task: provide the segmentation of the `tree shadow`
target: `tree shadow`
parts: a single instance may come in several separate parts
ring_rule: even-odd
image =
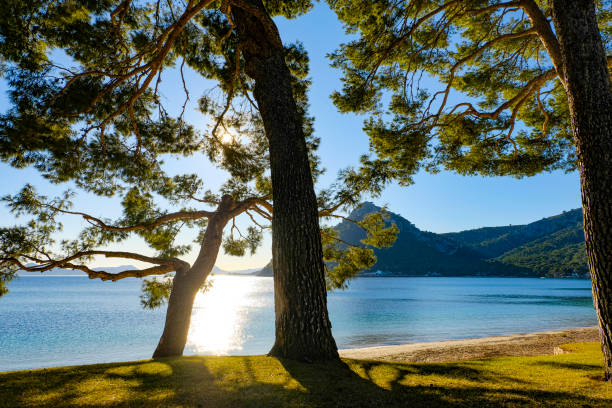
[[[175,407],[221,408],[260,407],[355,407],[434,407],[439,408],[462,407],[556,407],[607,407],[611,401],[602,399],[590,399],[576,393],[544,391],[524,381],[480,369],[478,362],[442,364],[409,364],[354,360],[347,360],[323,364],[308,364],[262,356],[230,357],[210,357],[193,356],[134,362],[109,364],[0,374],[0,407]]]
[[[528,382],[503,375],[494,375],[474,367],[474,364],[421,364],[383,363],[374,361],[346,360],[340,363],[321,365],[306,365],[292,361],[281,360],[283,367],[308,391],[311,407],[434,407],[439,408],[472,407],[538,407],[610,407],[610,400],[590,398],[569,392],[552,392],[530,387]],[[429,384],[423,385],[423,379],[431,376],[441,376],[450,381],[442,386],[433,381]]]
[[[542,361],[533,364],[535,365],[546,366],[555,368],[564,369],[582,370],[583,371],[596,370],[601,371],[602,369],[601,365],[566,362],[548,361]]]
[[[394,367],[398,372],[398,377],[405,377],[410,375],[429,376],[437,376],[446,378],[450,380],[457,379],[479,382],[498,382],[502,381],[509,384],[527,384],[527,382],[516,378],[499,374],[494,374],[478,368],[478,361],[474,362],[468,362],[446,363],[441,364],[433,363],[414,363],[410,364],[394,363],[385,363],[388,366]],[[361,369],[367,373],[381,366],[381,361],[373,361],[353,360]],[[371,381],[371,376],[367,374]]]

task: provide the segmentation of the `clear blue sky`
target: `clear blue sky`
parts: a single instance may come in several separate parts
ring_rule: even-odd
[[[434,175],[421,173],[416,176],[414,185],[406,188],[391,185],[374,203],[387,204],[390,210],[400,214],[422,229],[435,232],[448,232],[480,227],[526,223],[567,210],[580,207],[579,177],[577,173],[566,174],[559,172],[545,174],[519,180],[506,177],[493,178],[465,177],[446,172]],[[320,155],[327,173],[321,180],[321,187],[332,183],[339,169],[358,164],[359,155],[368,153],[368,140],[362,129],[363,117],[338,113],[328,96],[335,90],[340,88],[339,72],[331,68],[326,55],[347,39],[340,24],[325,3],[316,3],[315,9],[308,14],[295,20],[276,19],[284,43],[301,40],[309,54],[312,85],[310,92],[311,113],[315,118],[315,132],[321,139]],[[16,170],[0,163],[0,195],[13,194],[27,182],[40,186],[40,190],[49,195],[58,194],[68,186],[51,186],[39,177],[34,170]],[[213,167],[200,156],[185,159],[168,161],[166,168],[172,173],[199,171],[208,186],[214,188],[225,180],[223,173]],[[230,270],[264,266],[271,256],[269,235],[255,256],[240,258],[220,254],[217,265],[224,269]],[[80,194],[76,208],[107,217],[120,214],[118,202]],[[188,121],[201,128],[208,123],[203,116],[195,111],[195,102],[199,96],[197,89],[204,90],[213,86],[190,73],[187,77],[192,102],[188,107]],[[162,89],[168,105],[181,106],[184,98],[178,76],[166,76]],[[66,219],[65,236],[74,235],[82,224],[81,219]],[[0,208],[1,225],[12,225],[15,221],[5,208]],[[0,110],[6,110],[6,86],[0,81]],[[144,245],[135,238],[126,244],[133,250],[144,250]],[[98,265],[110,264],[101,260]]]

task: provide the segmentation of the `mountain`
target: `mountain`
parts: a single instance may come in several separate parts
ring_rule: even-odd
[[[214,274],[225,275],[253,275],[261,270],[261,268],[252,268],[240,270],[232,270],[230,271],[224,270],[216,266],[214,266],[212,272],[210,273]]]
[[[504,227],[484,228],[443,235],[455,240],[473,249],[486,258],[492,258],[503,263],[528,268],[539,276],[588,276],[588,270],[584,237],[582,213],[581,209],[574,209],[555,216],[545,218],[530,224]]]
[[[514,225],[482,228],[451,233],[439,234],[420,230],[408,220],[397,214],[389,212],[390,222],[397,225],[400,232],[394,245],[390,248],[374,249],[378,260],[375,266],[363,275],[402,276],[512,276],[588,277],[588,272],[581,209],[576,209],[524,225]],[[340,232],[339,238],[352,244],[358,244],[365,235],[361,228],[348,221],[343,221],[334,228]],[[360,220],[367,214],[381,209],[375,205],[367,201],[347,217],[354,220]],[[272,276],[271,263],[258,272],[257,276]]]
[[[272,277],[273,275],[272,262],[270,261],[266,266],[257,272],[252,274],[253,276],[268,277]]]
[[[390,248],[374,249],[378,261],[369,273],[378,272],[393,276],[464,276],[468,275],[485,276],[528,276],[532,274],[529,269],[507,263],[487,259],[477,251],[453,239],[440,234],[420,230],[414,224],[397,214],[388,211],[390,218],[389,222],[396,224],[400,231],[394,245]],[[362,229],[353,223],[344,220],[334,228],[340,232],[339,238],[352,244],[360,244],[360,240],[364,238],[365,234]],[[365,202],[347,217],[354,220],[360,220],[367,214],[381,209],[372,203]]]
[[[492,258],[501,256],[505,253],[535,240],[548,236],[566,228],[571,228],[577,231],[583,229],[582,213],[581,209],[575,209],[555,216],[550,217],[525,225],[482,228],[453,233],[441,234],[444,236],[450,238],[474,249],[485,257]],[[585,238],[582,236],[582,242]]]

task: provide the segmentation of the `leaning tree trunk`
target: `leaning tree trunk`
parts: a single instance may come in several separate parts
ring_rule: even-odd
[[[170,296],[168,302],[165,324],[163,332],[152,358],[179,356],[182,355],[186,343],[194,300],[200,286],[194,282],[190,275],[191,269],[185,269],[176,271]]]
[[[191,315],[195,298],[199,290],[214,267],[221,243],[223,230],[228,221],[228,217],[224,212],[234,201],[225,197],[223,201],[218,207],[215,215],[209,218],[198,257],[191,268],[186,268],[176,271],[170,296],[168,302],[165,324],[162,335],[152,358],[181,356],[185,347],[190,324]]]
[[[572,127],[580,170],[585,237],[588,260],[592,281],[593,299],[599,322],[606,380],[612,379],[612,91],[606,56],[597,23],[593,0],[552,0],[552,7],[554,24],[561,48],[563,63],[563,73],[570,111]]]
[[[302,124],[292,92],[292,78],[284,58],[284,50],[277,29],[260,0],[250,0],[246,2],[259,11],[245,11],[233,5],[232,9],[246,63],[245,71],[255,82],[254,95],[259,107],[269,145],[273,194],[272,246],[273,260],[276,326],[276,339],[270,355],[304,361],[321,361],[338,359],[337,347],[333,338],[327,308],[327,297],[316,199]]]

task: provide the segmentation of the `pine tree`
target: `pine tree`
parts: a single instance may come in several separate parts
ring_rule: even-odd
[[[227,141],[200,134],[187,124],[179,126],[168,117],[163,119],[178,126],[174,130],[190,134],[189,143],[173,144],[171,150],[160,147],[158,137],[167,137],[156,128],[149,130],[141,145],[148,159],[135,165],[128,160],[117,160],[122,154],[129,155],[130,132],[117,132],[113,136],[114,153],[102,156],[97,149],[82,148],[76,153],[89,159],[71,177],[80,186],[79,192],[93,192],[103,199],[120,198],[124,214],[114,220],[71,209],[81,196],[70,190],[60,197],[50,198],[37,193],[36,188],[29,184],[16,194],[2,198],[14,214],[26,220],[12,227],[0,228],[0,282],[5,283],[14,277],[17,270],[41,274],[55,268],[81,270],[91,279],[116,281],[127,278],[156,277],[143,281],[142,306],[153,308],[168,304],[164,329],[153,357],[181,356],[186,343],[194,300],[199,291],[208,287],[208,279],[221,248],[227,253],[236,256],[244,256],[248,250],[253,254],[261,243],[263,231],[270,228],[274,210],[269,173],[268,146],[260,118],[250,109],[246,111],[232,109],[223,122],[227,134],[238,135]],[[385,225],[384,212],[378,212],[361,221],[353,221],[366,231],[368,248],[344,245],[331,227],[321,228],[328,289],[344,288],[347,281],[363,270],[372,267],[376,261],[372,247],[391,246],[397,233],[396,227]],[[197,174],[168,175],[163,170],[159,156],[170,154],[179,158],[190,154],[196,149],[201,149],[211,161],[227,172],[229,177],[216,194],[209,190],[204,191],[203,177]],[[366,190],[361,175],[349,169],[341,174],[342,180],[330,188],[320,192],[318,216],[324,219],[339,217],[337,210],[356,205]],[[311,118],[305,117],[307,81],[295,78],[294,85],[308,142],[310,163],[315,175],[320,175],[318,159],[314,152],[319,142],[312,134]],[[87,266],[94,257],[118,258],[129,261],[134,260],[154,265],[144,269],[133,269],[115,273]],[[88,223],[88,227],[70,240],[59,240],[65,216],[79,217]],[[140,252],[118,251],[107,248],[119,244],[133,236],[138,236],[144,240],[153,256]],[[193,248],[179,238],[190,231],[194,237],[194,243],[200,247],[195,262],[189,263],[183,259]],[[247,216],[251,224],[243,233],[234,221],[241,215]],[[49,178],[58,177],[58,169],[52,166],[41,171]],[[98,180],[101,168],[115,171]],[[201,105],[210,107],[209,101],[201,100]],[[304,73],[308,66],[300,66]],[[3,285],[3,295],[8,289]]]
[[[28,218],[27,222],[11,227],[0,228],[0,276],[5,284],[13,278],[18,270],[40,274],[58,267],[82,271],[91,279],[114,282],[127,278],[158,277],[143,281],[142,305],[148,308],[156,308],[168,303],[164,330],[153,357],[181,356],[186,343],[193,303],[198,292],[208,287],[208,279],[222,246],[226,253],[243,257],[248,250],[253,254],[261,242],[263,230],[271,227],[262,223],[272,221],[273,207],[267,196],[255,189],[236,189],[229,181],[221,190],[226,193],[220,197],[208,191],[198,196],[202,185],[197,175],[192,174],[166,178],[162,190],[144,188],[142,183],[127,189],[118,187],[116,195],[122,196],[123,216],[119,219],[112,221],[71,209],[74,193],[66,192],[64,196],[50,199],[37,193],[33,185],[26,185],[18,194],[3,197],[15,215]],[[372,214],[362,221],[352,220],[366,232],[367,238],[362,241],[370,248],[344,245],[333,229],[328,227],[321,230],[326,264],[326,279],[328,289],[344,288],[349,280],[362,271],[373,266],[376,261],[372,248],[392,245],[397,233],[397,227],[385,225],[385,211]],[[86,264],[97,256],[141,261],[155,266],[112,273],[99,268],[93,269]],[[62,216],[79,216],[91,225],[72,240],[59,240],[55,238],[62,230]],[[107,246],[120,243],[135,234],[143,238],[155,256],[135,252],[110,250]],[[198,232],[194,241],[199,247],[199,254],[191,264],[180,258],[191,250],[191,246],[177,243],[177,235],[186,231]],[[215,210],[205,210],[185,207],[173,212],[159,208],[154,199],[156,193],[165,197],[174,204],[197,204],[201,206],[213,206]],[[252,223],[243,234],[234,222],[241,215],[247,215]],[[323,207],[319,212],[322,218],[342,217]],[[223,231],[232,222],[229,233]],[[2,294],[9,290],[4,284]]]
[[[52,182],[72,181],[80,189],[103,196],[122,195],[125,218],[112,222],[80,213],[93,226],[75,240],[63,243],[56,255],[50,235],[60,227],[53,218],[66,209],[67,199],[41,199],[29,188],[9,199],[16,212],[28,212],[36,217],[35,224],[2,230],[3,280],[11,276],[16,267],[28,268],[23,259],[48,267],[69,267],[77,255],[81,261],[92,255],[123,256],[96,248],[123,239],[130,231],[142,235],[159,256],[128,255],[157,265],[144,271],[132,271],[121,276],[175,271],[166,327],[173,333],[163,337],[156,355],[179,354],[184,344],[189,306],[215,260],[224,225],[240,211],[257,211],[275,192],[267,213],[273,213],[272,232],[276,311],[276,343],[271,354],[306,361],[338,359],[327,311],[323,255],[313,180],[317,172],[306,138],[309,131],[305,115],[304,93],[307,57],[300,45],[283,45],[272,17],[280,14],[291,19],[310,10],[310,1],[206,0],[137,2],[100,0],[31,1],[3,0],[0,21],[0,54],[10,90],[11,108],[0,117],[0,158],[16,167],[33,166]],[[182,76],[184,65],[217,84],[220,96],[203,96],[199,108],[211,116],[211,128],[203,142],[182,117],[172,117],[162,105],[158,86],[164,75],[178,72],[186,91],[201,93],[205,90],[191,89]],[[163,155],[189,155],[203,149],[233,176],[218,195],[195,196],[200,184],[196,176],[167,177],[160,163]],[[180,223],[203,227],[205,218],[209,223],[200,239],[201,255],[191,267],[178,259],[187,247],[171,244]],[[261,121],[254,141],[247,145],[223,146],[223,132],[232,127],[243,131],[244,119],[242,105]],[[171,213],[156,204],[157,196],[176,204],[186,199],[215,204],[214,212],[185,207]],[[89,270],[82,262],[73,265],[95,277],[118,278]],[[263,163],[269,161],[270,175],[263,174]],[[256,242],[257,234],[246,239]]]
[[[612,209],[612,95],[609,70],[612,65],[612,11],[610,1],[576,0],[415,0],[410,2],[329,0],[331,6],[355,38],[332,55],[334,65],[344,72],[344,88],[333,96],[340,110],[373,113],[364,126],[378,159],[369,161],[405,183],[410,183],[412,175],[421,168],[435,172],[441,168],[467,174],[526,176],[557,169],[580,171],[587,254],[593,283],[593,295],[600,326],[606,378],[612,378]]]

